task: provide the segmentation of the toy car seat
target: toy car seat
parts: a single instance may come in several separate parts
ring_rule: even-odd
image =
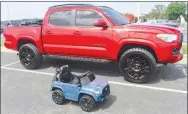
[[[73,78],[71,72],[71,70],[68,65],[65,65],[61,67],[57,69],[56,68],[57,75],[57,79],[62,82],[67,83],[68,83],[73,80],[71,79]]]

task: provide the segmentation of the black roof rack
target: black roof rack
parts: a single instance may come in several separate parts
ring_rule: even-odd
[[[96,6],[89,4],[63,4],[61,5],[57,5],[49,7],[49,9],[54,8],[60,8],[74,6],[86,6],[98,8]]]

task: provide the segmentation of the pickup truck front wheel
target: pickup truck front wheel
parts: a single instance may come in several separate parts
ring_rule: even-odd
[[[31,44],[24,44],[24,46],[23,44],[19,50],[19,58],[21,62],[22,65],[27,69],[35,69],[39,67],[42,63],[43,58],[42,57],[42,56],[39,52],[35,45]]]
[[[149,81],[153,76],[155,74],[156,66],[156,61],[153,55],[148,51],[144,49],[140,48],[133,48],[124,52],[119,61],[119,65],[120,71],[122,71],[124,75],[124,79],[130,82],[137,83],[145,83]]]

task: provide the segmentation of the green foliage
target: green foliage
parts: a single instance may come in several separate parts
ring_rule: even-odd
[[[172,20],[177,20],[175,19],[179,18],[180,15],[183,15],[183,17],[187,17],[186,12],[187,9],[186,4],[185,2],[172,2],[172,3],[168,5],[165,16],[166,16],[167,19]]]
[[[187,54],[187,44],[184,44],[182,47],[184,51],[184,54]]]
[[[2,40],[1,42],[1,46],[4,46],[4,42]]]
[[[152,11],[148,14],[145,16],[150,19],[155,19],[153,18],[158,19],[164,19],[165,17],[166,6],[164,5],[162,5],[158,4],[160,5],[155,5],[155,7],[156,8],[152,9]]]

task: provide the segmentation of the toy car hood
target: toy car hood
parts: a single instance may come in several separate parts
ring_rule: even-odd
[[[94,80],[90,83],[89,84],[84,86],[84,89],[88,89],[101,90],[106,86],[108,85],[108,83],[106,79],[101,77],[96,77],[95,80]]]

